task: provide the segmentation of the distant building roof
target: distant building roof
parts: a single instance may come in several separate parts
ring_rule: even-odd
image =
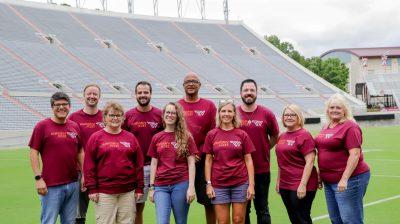
[[[350,53],[358,57],[380,57],[383,55],[385,55],[389,57],[400,56],[400,47],[378,47],[374,48],[352,48],[336,49],[330,50],[322,54],[321,57],[323,57],[330,53],[335,52],[345,52]]]

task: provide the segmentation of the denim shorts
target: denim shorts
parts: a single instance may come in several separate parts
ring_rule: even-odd
[[[246,181],[246,183],[241,185],[230,187],[220,188],[216,188],[214,187],[215,194],[215,198],[212,199],[212,204],[217,204],[238,203],[243,203],[247,201],[247,190],[249,185]]]

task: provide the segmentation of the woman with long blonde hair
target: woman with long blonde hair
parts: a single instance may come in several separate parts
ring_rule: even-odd
[[[179,224],[183,224],[187,223],[187,217],[190,203],[194,200],[195,196],[194,182],[195,172],[195,155],[197,149],[193,138],[187,129],[183,114],[183,110],[179,104],[174,102],[170,102],[163,108],[163,124],[165,129],[154,136],[149,147],[148,156],[152,157],[150,168],[150,177],[149,200],[155,202],[156,208],[157,223],[162,224],[169,223],[170,220],[171,208],[174,214],[175,223]]]

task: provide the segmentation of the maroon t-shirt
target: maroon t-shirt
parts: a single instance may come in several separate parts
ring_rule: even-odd
[[[276,147],[276,153],[278,164],[280,171],[280,178],[279,187],[288,190],[297,191],[297,189],[300,184],[304,169],[306,164],[305,157],[308,153],[315,152],[315,145],[314,140],[310,133],[304,129],[300,129],[293,132],[285,132],[280,135]],[[318,187],[318,178],[315,166],[314,166],[306,187],[307,191],[316,191]]]
[[[321,179],[325,182],[332,183],[338,183],[340,180],[346,167],[350,149],[357,148],[361,149],[362,141],[362,132],[359,126],[354,122],[349,120],[330,128],[326,125],[315,139],[316,146],[318,150],[318,164]],[[369,171],[368,165],[364,161],[362,151],[357,166],[350,177],[352,177]]]
[[[105,126],[103,122],[103,118],[102,113],[99,109],[96,114],[92,115],[86,113],[81,109],[71,114],[68,118],[68,119],[73,121],[77,123],[81,129],[83,144],[85,146],[90,136],[94,133],[104,128]]]
[[[241,129],[245,131],[250,137],[255,147],[256,151],[252,153],[252,157],[256,174],[266,173],[270,172],[270,150],[269,137],[274,136],[279,134],[279,127],[275,116],[272,111],[258,104],[256,110],[252,112],[246,112],[242,110],[240,106],[237,107],[241,120]]]
[[[212,185],[216,187],[229,187],[241,185],[248,181],[248,174],[244,158],[245,154],[249,154],[255,151],[254,145],[253,144],[247,133],[240,129],[234,129],[227,131],[218,128],[216,128],[209,132],[205,140],[204,147],[203,149],[205,154],[213,154],[213,159],[211,171],[211,177]]]
[[[163,131],[154,135],[149,148],[148,155],[149,156],[158,160],[158,164],[155,177],[155,185],[158,186],[170,185],[178,183],[184,181],[188,180],[188,162],[186,157],[178,156],[177,151],[178,146],[176,142],[175,134],[172,132],[167,132]],[[195,143],[192,137],[189,137],[188,141],[188,145],[189,155],[195,155],[197,152],[197,148]]]
[[[50,187],[65,184],[77,181],[78,177],[78,173],[76,169],[76,166],[78,162],[77,157],[83,143],[82,140],[79,126],[74,121],[67,120],[65,124],[60,124],[56,123],[49,118],[48,118],[38,122],[34,128],[29,144],[29,147],[39,151],[43,165],[42,170],[42,177],[48,187]]]
[[[136,189],[136,192],[143,193],[143,189],[144,185],[143,180],[143,156],[139,144],[134,135],[124,130],[117,134],[110,134],[103,129],[93,134],[89,139],[87,146],[84,163],[84,169],[85,185],[88,189],[90,193],[98,193],[115,194],[128,192]]]
[[[162,117],[162,111],[155,107],[153,105],[151,110],[147,112],[141,112],[135,108],[130,109],[125,115],[125,120],[122,128],[134,134],[138,141],[145,157],[145,165],[149,165],[152,157],[147,156],[148,149],[152,138],[155,134],[163,130]]]
[[[216,107],[212,101],[201,98],[197,102],[193,103],[187,102],[183,99],[179,100],[178,103],[183,107],[185,120],[189,130],[193,137],[197,147],[199,151],[198,155],[201,156],[203,151],[202,149],[204,142],[206,136],[209,131],[215,128],[216,122],[215,120],[216,116]]]

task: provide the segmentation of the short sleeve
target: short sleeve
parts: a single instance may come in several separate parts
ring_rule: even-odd
[[[266,115],[268,123],[267,131],[268,135],[272,136],[276,136],[279,135],[279,126],[276,119],[275,115],[270,111],[265,112],[267,113]]]
[[[300,136],[300,139],[299,150],[304,157],[306,155],[313,151],[315,151],[315,144],[314,140],[311,135],[311,134],[307,132]]]
[[[31,136],[29,144],[28,144],[30,148],[34,149],[40,152],[42,149],[44,134],[44,130],[43,125],[42,123],[38,123],[34,128],[34,129]]]
[[[362,135],[361,131],[359,127],[352,127],[348,129],[344,137],[344,145],[347,150],[349,150],[355,148],[360,148],[361,150],[362,140]]]
[[[249,154],[255,151],[255,147],[252,141],[248,135],[247,133],[243,132],[243,154]]]
[[[213,152],[213,146],[212,137],[212,133],[208,133],[210,134],[206,134],[208,135],[206,136],[205,141],[203,145],[203,153],[208,154],[212,154]]]
[[[215,128],[216,126],[216,118],[217,110],[215,105],[213,104],[215,103],[211,103],[211,108],[210,110],[211,114],[210,112],[211,116],[210,120],[211,124],[210,122],[210,129],[208,130],[211,130]]]
[[[153,136],[153,137],[150,144],[147,154],[147,156],[154,158],[157,158],[158,157],[156,143],[157,145],[157,140],[156,136]]]
[[[192,136],[190,136],[188,140],[188,147],[189,153],[190,155],[194,155],[198,152],[197,147]]]

